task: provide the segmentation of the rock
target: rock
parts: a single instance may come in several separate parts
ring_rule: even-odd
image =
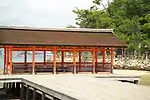
[[[114,68],[117,69],[124,69],[139,70],[146,70],[150,71],[150,60],[149,59],[145,60],[134,59],[133,61],[133,59],[124,58],[120,59],[114,60]]]

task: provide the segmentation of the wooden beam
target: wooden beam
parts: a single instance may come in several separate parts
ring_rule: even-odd
[[[113,65],[114,53],[114,48],[111,48],[111,73],[113,73]]]
[[[56,74],[56,68],[57,70],[56,65],[56,47],[54,47],[53,50],[54,54],[53,55],[53,61],[54,65],[53,70],[53,74]]]
[[[26,47],[20,48],[22,47],[18,48],[14,47],[11,49],[14,51],[32,51],[33,49],[33,47],[28,47],[24,48]],[[35,46],[35,51],[45,51],[43,50],[48,51],[53,51],[53,50],[52,46],[51,48],[36,48]],[[56,48],[58,52],[59,51],[72,51],[74,49],[72,48]],[[87,49],[80,48],[76,49],[76,51],[91,51],[93,49]]]
[[[74,48],[73,51],[73,73],[76,74],[76,48]]]
[[[12,68],[13,66],[12,59],[12,47],[10,47],[9,50],[9,55],[10,67],[9,73],[11,76],[12,72]]]
[[[93,48],[92,51],[92,63],[93,65],[92,72],[95,73],[95,48]]]
[[[35,74],[35,50],[33,48],[32,53],[32,74]]]
[[[53,51],[53,48],[56,47],[57,51],[61,51],[63,50],[67,51],[65,50],[72,51],[74,47],[72,46],[40,46],[36,47],[35,45],[35,51],[43,51],[44,50],[49,51],[47,50]],[[34,46],[13,46],[13,51],[16,51],[14,50],[19,51],[17,50],[24,51],[25,50],[32,51],[33,47]],[[76,46],[75,49],[76,47],[76,51],[81,51],[79,50],[83,51],[81,50],[86,51],[91,51],[93,47],[85,47],[79,46],[81,47]],[[95,47],[98,51],[102,51],[103,49],[103,47]],[[108,51],[110,51],[110,49],[105,50]],[[4,47],[8,47],[10,46],[6,46]]]

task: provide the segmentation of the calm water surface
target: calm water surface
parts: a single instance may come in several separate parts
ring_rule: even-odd
[[[13,62],[24,62],[24,56],[16,56],[14,57],[13,58]],[[35,57],[35,61],[40,62],[42,62],[44,60],[43,55],[36,55]],[[0,55],[0,68],[4,68],[4,56]],[[29,55],[27,57],[27,62],[31,62],[32,61],[32,57],[33,56]],[[48,59],[50,57],[48,56],[45,58]]]

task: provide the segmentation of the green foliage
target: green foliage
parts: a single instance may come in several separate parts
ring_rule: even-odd
[[[150,23],[147,23],[143,25],[143,28],[144,32],[150,32]]]
[[[82,60],[83,62],[87,62],[91,60],[91,55],[92,57],[91,52],[83,52],[82,55]]]
[[[145,16],[145,20],[148,22],[144,24],[143,27],[143,31],[147,33],[149,38],[150,38],[150,14],[148,14]]]
[[[148,14],[145,16],[145,20],[150,23],[150,14]]]
[[[93,2],[93,6],[88,9],[80,9],[76,8],[76,9],[72,11],[76,14],[77,14],[76,23],[79,27],[84,28],[113,28],[116,35],[128,45],[127,51],[131,54],[142,49],[144,49],[143,48],[139,48],[139,45],[143,45],[141,46],[143,47],[146,45],[150,48],[150,24],[150,0],[113,0],[113,2],[110,2],[110,0],[107,0],[107,4],[103,5],[102,0],[94,0]],[[104,7],[102,8],[104,9],[100,9],[100,6]]]
[[[77,8],[75,8],[77,9],[72,11],[77,14],[77,16],[76,20],[77,20],[76,24],[80,26],[82,28],[101,28],[99,27],[103,28],[107,28],[111,26],[112,24],[111,18],[109,18],[109,14],[104,12],[105,11],[93,10],[81,10]]]

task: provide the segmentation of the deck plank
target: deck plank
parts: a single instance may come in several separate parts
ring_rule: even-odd
[[[0,78],[11,78],[9,77],[16,78],[22,78],[29,81],[48,88],[59,92],[69,96],[75,98],[79,100],[150,100],[150,87],[148,86],[137,85],[129,83],[123,83],[118,81],[117,82],[118,78],[98,78],[97,79],[98,75],[90,74],[59,74],[55,75],[49,74],[51,75],[20,75],[4,76],[0,76]],[[124,76],[123,78],[125,78]],[[133,78],[132,76],[131,78]]]

